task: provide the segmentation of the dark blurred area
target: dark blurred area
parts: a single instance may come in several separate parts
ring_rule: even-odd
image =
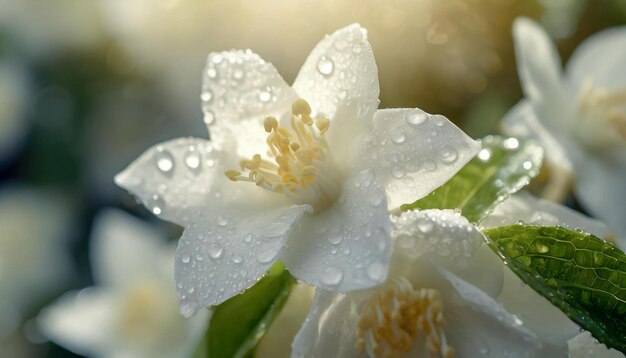
[[[461,1],[415,0],[374,1],[340,0],[294,1],[106,0],[78,2],[69,0],[8,0],[0,3],[0,357],[69,357],[73,354],[46,340],[37,329],[34,319],[41,308],[68,290],[92,285],[89,263],[89,240],[93,217],[103,208],[117,206],[163,229],[174,241],[180,231],[156,219],[113,183],[113,176],[153,143],[181,136],[208,137],[202,118],[199,95],[202,68],[208,52],[236,48],[249,48],[274,65],[290,83],[311,49],[326,34],[355,21],[367,28],[377,61],[381,88],[381,107],[418,107],[432,113],[442,113],[475,138],[497,132],[497,124],[507,110],[521,98],[511,36],[511,24],[518,15],[538,19],[557,41],[562,58],[566,60],[579,43],[592,34],[607,27],[626,24],[626,0],[469,0]]]

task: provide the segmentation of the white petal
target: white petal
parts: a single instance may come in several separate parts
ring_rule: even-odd
[[[224,170],[238,167],[238,159],[219,142],[192,138],[180,138],[156,145],[146,151],[115,178],[116,183],[136,195],[149,210],[161,218],[186,227],[194,224],[193,219],[204,220],[204,218],[198,218],[199,214],[210,211],[215,217],[224,210],[236,210],[241,207],[252,212],[289,205],[284,196],[262,190],[249,183],[232,182],[224,174]]]
[[[537,198],[525,192],[519,192],[507,199],[494,210],[480,225],[486,228],[516,224],[520,219],[523,223],[534,225],[557,226],[557,225],[582,230],[600,237],[606,237],[610,232],[609,228],[603,223],[599,221],[585,216],[577,212],[562,205],[545,200]]]
[[[367,38],[367,31],[356,23],[338,30],[325,38],[314,48],[302,67],[293,85],[294,90],[303,98],[310,103],[315,114],[329,118],[333,121],[327,134],[329,143],[338,162],[350,159],[357,147],[356,140],[360,138],[360,133],[367,133],[371,127],[371,119],[378,105],[379,86],[377,68],[372,50]],[[349,134],[352,140],[346,141],[345,136]]]
[[[247,207],[233,208],[229,211],[198,213],[196,223],[187,228],[180,240],[176,254],[175,271],[176,284],[181,305],[181,313],[187,318],[203,307],[219,304],[254,284],[273,264],[295,225],[305,212],[312,210],[307,204],[262,211],[249,210]]]
[[[381,177],[387,191],[389,207],[393,209],[421,198],[443,184],[461,169],[480,149],[479,143],[473,140],[442,115],[431,115],[419,109],[385,109],[377,111],[374,117],[374,128],[361,160],[362,166],[373,168],[377,176]]]
[[[502,123],[504,133],[511,136],[531,139],[536,141],[544,148],[547,163],[551,166],[559,168],[567,173],[573,171],[570,156],[564,143],[569,140],[563,135],[562,130],[550,130],[540,121],[534,108],[528,100],[522,100],[511,109],[505,116]]]
[[[94,280],[97,284],[118,286],[131,285],[158,274],[160,261],[156,258],[161,256],[162,249],[160,245],[165,240],[161,233],[140,220],[119,210],[109,209],[98,214],[92,230],[90,256]]]
[[[115,297],[112,292],[100,289],[89,288],[78,292],[71,292],[66,294],[42,311],[38,317],[38,324],[43,334],[53,341],[79,354],[94,356],[105,356],[115,345],[114,339],[115,333],[114,321],[116,314]]]
[[[553,346],[565,349],[567,340],[573,337],[578,333],[579,327],[562,312],[550,302],[524,283],[510,270],[506,268],[505,273],[504,285],[502,293],[497,299],[508,311],[518,316],[523,321],[525,326],[536,334],[544,342]]]
[[[575,165],[578,170],[575,191],[577,196],[584,206],[595,216],[606,223],[612,232],[616,234],[618,243],[622,249],[626,249],[626,217],[624,213],[624,203],[626,203],[626,150],[619,148],[610,153],[588,153],[582,158],[576,160]]]
[[[308,357],[315,358],[338,357],[356,357],[360,356],[355,348],[356,344],[356,333],[359,317],[356,311],[356,303],[351,299],[353,295],[341,294],[321,289],[317,289],[311,308],[307,317],[292,344],[292,358]]]
[[[562,123],[572,119],[562,115],[559,110],[565,103],[566,94],[562,81],[561,61],[557,49],[547,33],[540,25],[528,18],[517,18],[513,25],[513,33],[519,78],[525,95],[532,103],[539,113],[542,120],[553,124]]]
[[[625,356],[618,351],[613,349],[609,349],[604,345],[597,342],[589,332],[582,332],[568,342],[570,358],[622,358]]]
[[[521,320],[508,312],[492,298],[477,288],[442,267],[438,265],[437,270],[440,275],[454,287],[455,295],[445,294],[444,313],[447,323],[445,330],[449,343],[458,352],[464,356],[471,357],[485,356],[492,357],[527,357],[538,356],[537,353],[541,346],[535,335],[524,327]]]
[[[203,80],[201,100],[205,121],[213,138],[214,128],[226,128],[236,135],[238,144],[237,151],[240,156],[249,157],[256,153],[262,154],[266,152],[265,138],[266,134],[262,125],[264,117],[273,116],[279,118],[291,108],[291,103],[297,98],[295,93],[283,79],[271,63],[266,62],[250,50],[242,51],[232,51],[210,53],[203,74]]]
[[[626,86],[626,73],[622,70],[626,59],[626,27],[622,26],[604,30],[593,35],[587,38],[583,43],[578,46],[570,58],[567,65],[567,73],[574,86],[578,89],[589,78],[593,79],[593,84],[601,88],[622,88]]]
[[[389,233],[390,223],[383,189],[370,171],[363,171],[345,181],[341,197],[330,207],[316,214],[304,217],[299,227],[295,230],[280,257],[292,274],[299,279],[314,286],[343,292],[370,287],[384,282],[387,276],[391,246]]]
[[[461,272],[468,268],[472,254],[483,244],[483,238],[480,232],[462,216],[453,210],[425,210],[423,211],[410,211],[404,212],[399,216],[392,216],[392,236],[394,240],[394,248],[393,261],[399,263],[393,265],[393,275],[411,277],[413,269],[410,264],[401,263],[407,261],[413,261],[420,258],[425,258],[444,262],[452,271]]]

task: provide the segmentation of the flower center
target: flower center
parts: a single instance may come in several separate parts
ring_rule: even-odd
[[[297,204],[310,204],[317,212],[333,203],[340,193],[340,182],[337,171],[324,135],[329,127],[330,121],[324,118],[313,120],[311,116],[311,108],[305,100],[299,99],[293,102],[290,122],[291,130],[280,126],[276,118],[268,116],[264,121],[264,128],[269,134],[266,141],[269,148],[268,155],[273,161],[263,159],[260,154],[253,155],[251,159],[245,159],[240,161],[241,170],[225,170],[225,176],[234,181],[251,182],[266,190],[284,194]]]
[[[168,335],[172,337],[179,335],[183,328],[177,310],[168,309],[168,307],[175,307],[176,299],[175,295],[169,292],[170,287],[159,281],[146,280],[126,290],[121,298],[121,308],[116,328],[117,332],[126,342],[130,342],[134,345],[143,345],[154,346],[160,344],[161,337]]]
[[[443,316],[443,303],[440,292],[435,289],[414,289],[413,285],[404,277],[396,277],[381,291],[363,304],[357,331],[357,340],[356,349],[360,353],[366,352],[369,357],[400,357],[412,352],[420,334],[425,336],[424,350],[429,357],[450,358],[454,357],[454,349],[447,344],[444,332],[445,320]]]
[[[579,110],[585,120],[590,124],[589,128],[585,127],[581,134],[595,144],[604,144],[609,140],[611,144],[626,143],[626,88],[620,88],[611,90],[602,88],[594,88],[592,79],[588,78],[583,85],[579,100]],[[598,126],[598,121],[604,122]]]

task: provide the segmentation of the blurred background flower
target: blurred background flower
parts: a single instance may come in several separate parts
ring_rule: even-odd
[[[605,28],[626,23],[626,3],[622,0],[450,0],[396,0],[383,2],[372,0],[229,1],[209,0],[108,0],[92,1],[50,0],[0,0],[0,246],[0,357],[72,357],[72,353],[44,340],[30,319],[65,290],[93,285],[88,259],[89,237],[94,216],[104,206],[120,207],[149,222],[166,237],[178,238],[180,230],[156,220],[123,191],[115,187],[111,178],[151,144],[181,136],[204,136],[200,99],[201,72],[208,52],[249,47],[276,66],[288,81],[292,81],[311,48],[324,35],[355,21],[367,28],[378,66],[381,89],[381,107],[417,107],[447,116],[475,138],[495,131],[504,113],[522,97],[516,73],[511,28],[514,17],[527,16],[539,21],[555,40],[564,62],[583,39]],[[579,209],[573,196],[569,205]]]

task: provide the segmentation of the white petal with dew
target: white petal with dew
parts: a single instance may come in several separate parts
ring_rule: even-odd
[[[353,176],[344,182],[341,197],[330,207],[316,214],[304,217],[299,227],[294,231],[280,257],[292,274],[297,278],[314,286],[343,292],[375,286],[386,280],[391,250],[391,243],[389,234],[390,224],[384,192],[371,171],[363,171]]]
[[[292,343],[292,358],[356,357],[360,356],[356,349],[356,334],[359,318],[355,304],[351,298],[352,294],[341,294],[321,289],[317,289],[308,315]]]
[[[545,298],[528,286],[509,269],[504,269],[504,286],[501,294],[497,299],[498,303],[502,304],[508,311],[515,314],[523,321],[525,326],[532,331],[546,344],[565,350],[567,340],[575,336],[579,331],[579,327],[562,312]]]
[[[591,77],[593,84],[602,88],[620,88],[624,89],[626,86],[626,73],[623,69],[626,62],[626,26],[621,26],[607,29],[597,33],[587,38],[584,42],[579,45],[569,59],[566,69],[568,79],[574,87],[580,89],[584,82]]]
[[[511,109],[505,116],[502,123],[504,133],[511,136],[535,140],[544,148],[547,164],[560,170],[566,173],[572,173],[572,165],[567,149],[563,144],[566,139],[567,134],[563,132],[563,128],[552,129],[550,130],[538,119],[536,111],[528,100],[522,100]]]
[[[275,262],[281,249],[287,241],[293,229],[304,213],[312,209],[306,205],[301,205],[257,212],[242,209],[215,213],[211,212],[199,213],[194,225],[188,226],[181,238],[176,252],[175,275],[182,314],[188,318],[200,309],[221,303],[253,285]]]
[[[392,216],[392,236],[394,240],[394,258],[400,259],[404,256],[412,259],[420,257],[436,258],[438,260],[449,262],[451,267],[456,267],[455,271],[466,269],[469,264],[469,260],[474,252],[480,247],[483,241],[482,236],[461,214],[452,210],[441,210],[433,209],[421,211],[407,211],[398,216]]]
[[[604,345],[600,343],[588,332],[581,332],[575,337],[571,339],[567,342],[569,349],[569,358],[623,358],[625,355],[614,349],[609,349]]]
[[[311,104],[314,115],[323,116],[333,121],[327,135],[334,157],[340,162],[347,162],[351,157],[358,146],[356,141],[371,128],[371,119],[378,105],[379,88],[377,68],[372,50],[367,38],[367,31],[356,23],[338,30],[325,38],[313,49],[301,69],[293,85],[295,92]],[[349,134],[351,140],[345,140]]]
[[[617,148],[611,152],[602,154],[594,153],[588,153],[580,158],[576,158],[575,165],[577,169],[578,180],[574,189],[577,196],[583,205],[593,215],[606,223],[611,231],[615,234],[617,243],[622,249],[626,249],[626,218],[624,207],[626,200],[626,148]]]
[[[491,297],[472,285],[441,266],[437,265],[437,271],[454,289],[454,294],[445,296],[444,309],[447,321],[446,330],[446,335],[449,339],[449,343],[458,352],[464,356],[472,357],[476,356],[499,357],[536,357],[541,348],[541,344],[533,333],[523,326],[523,322],[517,317],[509,313]]]
[[[567,120],[574,120],[559,113],[561,108],[565,103],[564,87],[562,83],[562,65],[557,49],[545,30],[533,20],[526,18],[517,18],[513,25],[513,34],[518,71],[522,88],[526,97],[530,100],[535,108],[539,113],[541,120],[554,126],[565,124]]]
[[[116,315],[115,294],[111,291],[89,288],[78,292],[67,293],[42,311],[37,320],[39,327],[44,335],[76,353],[97,356],[105,356],[115,344],[115,326],[114,322]]]
[[[238,168],[238,159],[235,153],[227,150],[219,142],[193,138],[180,138],[156,145],[146,151],[115,178],[116,183],[137,196],[150,211],[162,219],[187,227],[194,224],[199,215],[211,211],[213,216],[217,216],[224,210],[248,210],[254,212],[289,205],[288,201],[283,196],[260,189],[253,185],[238,185],[229,180],[224,173],[225,169]]]
[[[102,285],[122,286],[135,284],[143,279],[156,276],[160,271],[160,263],[158,259],[162,253],[162,247],[165,239],[161,233],[135,217],[115,209],[109,209],[98,214],[95,220],[91,236],[90,256],[93,276],[96,283]]]
[[[238,144],[237,150],[239,155],[243,157],[249,157],[257,153],[265,153],[266,149],[263,119],[268,116],[274,116],[278,118],[284,113],[289,111],[291,103],[296,99],[295,93],[283,79],[271,63],[266,62],[250,50],[233,50],[216,53],[211,53],[208,57],[204,71],[201,97],[204,119],[213,137],[213,128],[226,128],[236,135]]]
[[[443,116],[429,114],[419,109],[384,109],[376,112],[374,119],[374,128],[360,160],[361,167],[372,168],[381,179],[386,188],[389,207],[393,209],[421,198],[443,184],[461,169],[480,149],[479,143],[473,140]]]

